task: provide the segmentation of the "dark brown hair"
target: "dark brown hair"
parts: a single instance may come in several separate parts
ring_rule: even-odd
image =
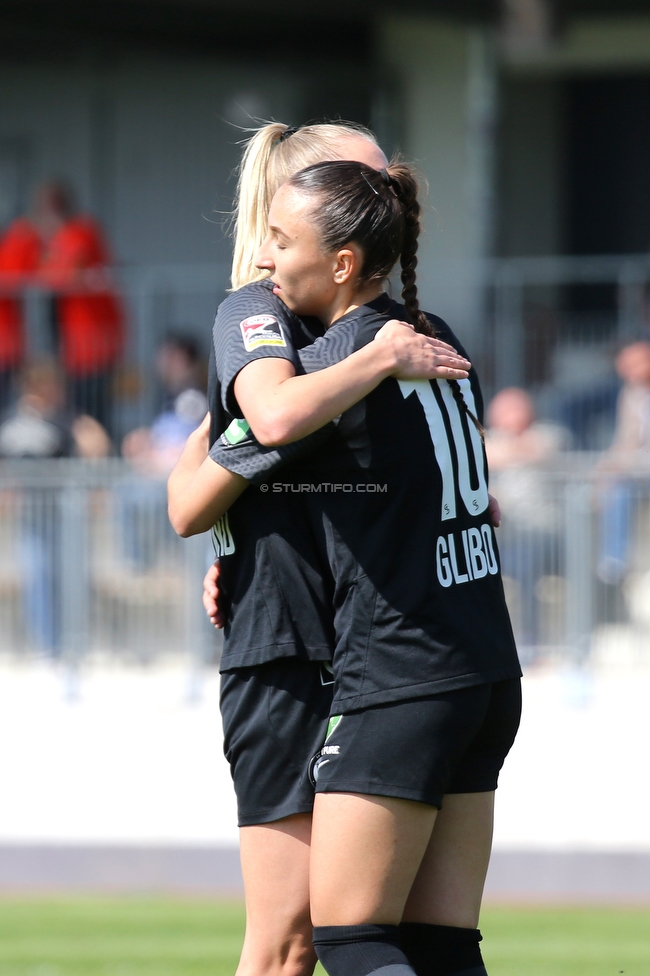
[[[403,297],[409,315],[417,330],[432,335],[431,326],[419,309],[415,284],[417,241],[420,229],[416,179],[410,168],[403,164],[394,164],[380,171],[360,163],[349,161],[331,161],[312,165],[287,180],[289,185],[300,191],[320,198],[313,214],[321,245],[325,251],[335,251],[354,241],[361,249],[364,257],[359,279],[364,282],[386,278],[399,258],[402,266]]]
[[[330,161],[313,165],[297,173],[286,182],[301,192],[320,196],[313,215],[321,245],[327,251],[336,251],[350,243],[358,244],[363,253],[360,282],[385,279],[399,259],[401,267],[402,297],[408,317],[417,331],[430,336],[435,335],[435,330],[419,306],[416,282],[418,240],[421,228],[417,178],[410,166],[400,162],[390,164],[386,169],[378,170],[358,162],[346,161]],[[477,419],[467,406],[457,380],[449,380],[454,398],[463,412],[469,416],[482,436],[484,431]]]

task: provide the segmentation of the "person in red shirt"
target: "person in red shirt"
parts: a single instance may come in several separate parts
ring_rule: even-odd
[[[0,239],[0,413],[5,410],[11,398],[15,375],[24,362],[25,350],[24,310],[20,292],[29,276],[34,275],[40,264],[42,248],[41,238],[33,224],[26,218],[19,218],[10,225]]]
[[[44,241],[44,248],[40,271],[41,284],[55,293],[55,314],[61,362],[67,378],[72,406],[76,411],[90,415],[106,427],[110,427],[112,373],[122,355],[124,344],[124,317],[123,306],[111,280],[110,271],[112,260],[103,234],[97,222],[89,216],[74,214],[70,193],[64,185],[55,182],[42,185],[36,196],[35,217]]]
[[[112,373],[122,354],[124,343],[124,311],[110,277],[111,256],[101,229],[92,217],[75,214],[70,191],[62,182],[50,181],[37,188],[30,215],[14,221],[0,239],[0,411],[6,407],[10,398],[14,375],[25,358],[24,310],[20,292],[26,285],[31,284],[54,293],[54,313],[60,360],[67,378],[71,405],[77,412],[92,416],[104,426],[110,427]]]

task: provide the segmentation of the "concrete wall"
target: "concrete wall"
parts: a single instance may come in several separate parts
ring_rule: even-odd
[[[238,158],[241,132],[225,121],[248,122],[247,113],[292,119],[296,112],[295,80],[288,73],[276,72],[271,83],[262,68],[247,64],[167,57],[133,56],[108,65],[31,64],[24,67],[4,64],[0,68],[0,159],[20,150],[26,158],[27,186],[54,175],[66,177],[75,187],[82,207],[90,209],[106,223],[117,258],[126,263],[217,261],[228,258],[229,246],[222,232],[220,211],[229,209],[235,184],[228,180]],[[24,192],[15,205],[25,206]]]
[[[219,675],[208,668],[199,684],[179,656],[158,667],[129,667],[90,661],[78,672],[74,700],[63,672],[50,663],[15,663],[0,657],[0,734],[5,747],[0,755],[3,801],[0,807],[0,890],[85,888],[212,891],[238,888],[236,810],[231,778],[222,750],[222,734],[218,708]],[[650,897],[650,783],[642,772],[647,764],[649,671],[640,661],[623,663],[621,643],[609,661],[591,669],[551,668],[530,670],[524,679],[524,710],[520,732],[502,772],[496,802],[495,851],[487,886],[487,897],[618,901]]]
[[[403,110],[401,145],[407,156],[415,161],[430,183],[424,235],[421,243],[419,287],[423,306],[444,316],[469,345],[476,336],[480,295],[474,275],[474,263],[490,252],[492,235],[493,131],[495,100],[495,69],[490,35],[485,31],[427,18],[389,16],[379,22],[377,30],[378,59],[400,82]]]

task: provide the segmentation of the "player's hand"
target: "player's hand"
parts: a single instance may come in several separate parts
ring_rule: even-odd
[[[218,629],[222,629],[225,624],[225,616],[219,607],[219,598],[220,594],[219,583],[219,579],[220,571],[219,562],[215,561],[206,574],[203,581],[203,604],[207,614],[212,624]]]
[[[450,345],[442,340],[416,333],[411,324],[397,320],[390,320],[376,334],[375,341],[389,342],[395,357],[395,368],[391,374],[399,379],[467,379],[471,364]]]
[[[498,528],[501,523],[501,510],[498,502],[490,493],[488,496],[489,500],[488,513],[494,528]]]

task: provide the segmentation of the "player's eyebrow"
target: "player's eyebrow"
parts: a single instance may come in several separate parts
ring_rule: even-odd
[[[281,228],[275,225],[269,225],[269,231],[273,232],[277,236],[282,238],[287,241],[289,240],[288,234],[284,233]]]

